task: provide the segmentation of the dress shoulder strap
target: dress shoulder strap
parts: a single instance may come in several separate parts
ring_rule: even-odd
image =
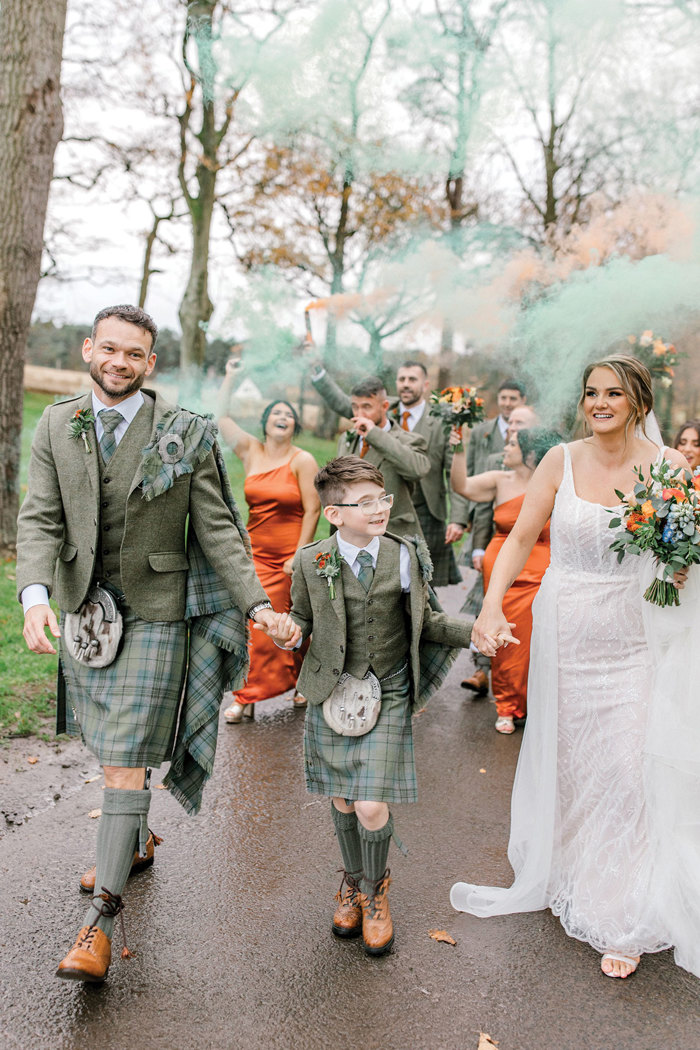
[[[573,489],[573,477],[572,464],[569,443],[563,443],[562,445],[564,456],[564,466],[561,489],[567,484]]]

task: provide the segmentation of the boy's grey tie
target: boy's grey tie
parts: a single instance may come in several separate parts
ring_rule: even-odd
[[[373,557],[368,551],[362,550],[357,553],[357,560],[360,565],[360,570],[357,577],[358,580],[367,592],[370,588],[374,574]]]

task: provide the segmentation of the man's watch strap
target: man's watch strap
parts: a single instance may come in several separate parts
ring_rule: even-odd
[[[272,610],[272,604],[268,599],[257,603],[250,608],[247,613],[247,618],[252,620],[258,612],[264,609],[268,609]]]

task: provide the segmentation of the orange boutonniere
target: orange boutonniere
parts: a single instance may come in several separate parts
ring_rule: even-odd
[[[334,579],[340,574],[341,568],[341,561],[337,548],[329,552],[321,552],[315,556],[316,568],[316,574],[326,579],[329,587],[329,596],[331,600],[335,600],[336,594]]]
[[[95,422],[95,418],[90,410],[83,408],[76,411],[71,419],[66,425],[72,438],[82,438],[87,453],[91,453],[87,437],[88,434]]]

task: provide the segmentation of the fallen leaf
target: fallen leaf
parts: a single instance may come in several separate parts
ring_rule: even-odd
[[[93,810],[88,813],[88,817],[92,819],[100,818],[102,811],[99,807],[98,809]]]
[[[91,783],[100,779],[101,775],[102,774],[98,774],[89,778],[84,781],[87,784]]]
[[[481,773],[486,773],[486,769],[484,768],[480,768],[479,771]]]
[[[164,784],[160,783],[162,784],[159,784],[155,785],[155,789],[161,790],[165,790],[166,789]]]
[[[437,942],[443,942],[454,946],[457,942],[444,930],[436,930],[428,931],[428,936]]]
[[[28,763],[33,765],[34,764],[38,763],[39,759],[37,756],[28,756],[27,761]]]
[[[477,1050],[489,1050],[494,1047],[498,1047],[498,1041],[493,1040],[488,1034],[482,1032],[479,1036],[479,1041]]]

